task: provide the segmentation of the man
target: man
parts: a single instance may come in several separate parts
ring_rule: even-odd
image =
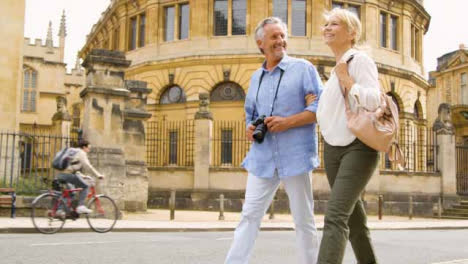
[[[322,83],[316,70],[312,64],[306,60],[291,58],[286,55],[287,39],[287,27],[279,18],[269,17],[260,22],[255,31],[255,37],[257,44],[265,59],[262,67],[253,74],[245,103],[245,107],[247,127],[247,136],[252,142],[255,126],[251,124],[261,115],[267,116],[264,123],[268,128],[262,143],[254,142],[242,165],[249,171],[241,220],[234,234],[234,239],[226,259],[225,264],[247,264],[260,226],[262,218],[271,202],[280,183],[283,182],[285,190],[289,197],[290,205],[296,228],[297,244],[299,255],[299,263],[308,264],[316,264],[318,249],[318,241],[313,212],[313,200],[311,184],[308,172],[318,166],[317,141],[315,130],[316,114],[318,100],[306,107],[305,94],[314,94],[318,99],[322,90]]]
[[[87,214],[92,213],[92,211],[84,205],[85,200],[89,189],[89,184],[84,180],[90,177],[86,176],[81,173],[82,169],[86,169],[90,171],[100,179],[104,179],[104,175],[100,174],[90,163],[87,154],[90,150],[90,145],[88,141],[84,140],[80,140],[78,144],[80,148],[74,149],[76,152],[71,159],[67,168],[61,173],[57,176],[59,180],[62,180],[72,184],[78,188],[82,188],[79,195],[78,207],[76,208],[76,212],[80,214],[86,213]]]

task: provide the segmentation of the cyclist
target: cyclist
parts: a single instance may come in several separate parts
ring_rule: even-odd
[[[96,176],[100,179],[104,179],[104,175],[100,173],[90,164],[87,154],[90,150],[90,143],[86,140],[79,140],[78,146],[79,147],[75,149],[77,152],[71,159],[67,168],[61,173],[57,177],[57,178],[73,185],[78,188],[83,188],[79,195],[78,206],[75,211],[79,214],[88,214],[92,212],[92,211],[84,205],[84,203],[88,193],[90,184],[86,180],[92,179],[88,176],[82,174],[82,170],[86,169],[92,172]]]

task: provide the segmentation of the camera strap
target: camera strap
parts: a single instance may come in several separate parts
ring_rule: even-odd
[[[276,88],[275,95],[272,105],[271,112],[269,116],[273,116],[272,115],[274,109],[275,101],[276,101],[279,88],[284,72],[284,70],[280,68],[280,75],[278,83]],[[256,99],[255,101],[257,104],[258,98],[258,96],[262,81],[265,74],[265,71],[262,71],[262,73],[260,77],[259,83],[256,95]],[[254,110],[251,121],[253,121],[255,115],[256,109],[255,107]]]

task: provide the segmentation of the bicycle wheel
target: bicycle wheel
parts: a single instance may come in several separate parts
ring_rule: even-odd
[[[52,234],[57,232],[61,230],[65,222],[65,215],[60,215],[56,214],[58,209],[65,210],[65,205],[58,194],[46,193],[39,196],[33,201],[32,206],[31,216],[33,224],[36,230],[44,234]],[[61,212],[64,214],[64,211]]]
[[[92,210],[93,212],[89,214],[86,214],[87,221],[92,230],[99,233],[104,233],[110,231],[114,226],[118,218],[119,211],[113,199],[105,195],[98,195],[91,200],[88,205],[88,208]]]

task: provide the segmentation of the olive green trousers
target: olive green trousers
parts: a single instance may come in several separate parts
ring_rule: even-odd
[[[325,168],[327,176],[331,189],[330,198],[328,202],[324,222],[323,237],[321,242],[318,260],[318,264],[341,264],[348,239],[351,243],[358,264],[372,264],[377,263],[373,248],[367,223],[367,218],[361,196],[378,163],[378,152],[357,139],[347,146],[331,146],[325,142],[324,154]]]

